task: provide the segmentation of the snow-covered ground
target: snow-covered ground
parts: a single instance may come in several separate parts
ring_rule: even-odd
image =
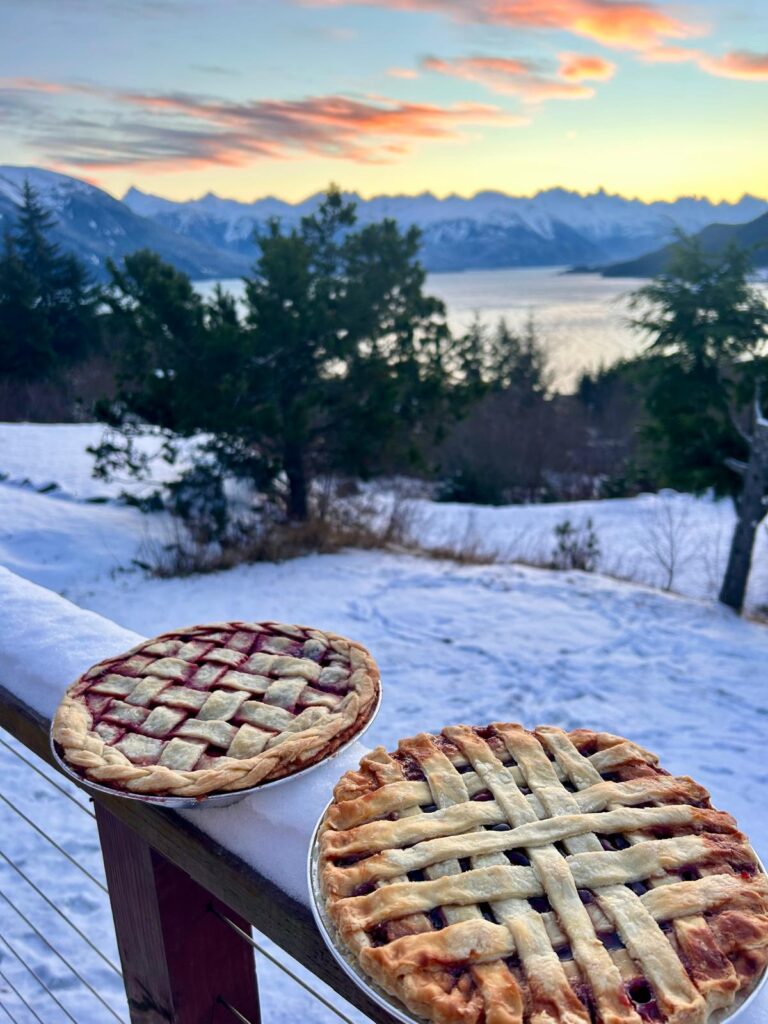
[[[764,751],[768,736],[768,629],[738,618],[704,597],[714,573],[710,548],[719,532],[724,547],[733,518],[727,505],[674,496],[578,505],[475,509],[418,502],[415,528],[431,543],[469,539],[531,557],[533,543],[552,548],[552,526],[569,515],[575,522],[592,515],[609,569],[640,578],[655,565],[649,537],[667,517],[665,507],[684,518],[685,562],[678,585],[697,597],[682,597],[592,574],[552,572],[515,565],[470,566],[378,552],[354,552],[249,566],[201,577],[167,580],[149,579],[130,563],[162,520],[122,506],[87,502],[106,490],[88,478],[89,464],[81,449],[96,438],[93,426],[0,425],[0,470],[9,476],[0,486],[0,565],[144,635],[192,622],[233,618],[270,618],[309,622],[350,635],[370,646],[381,666],[386,691],[381,713],[364,742],[391,746],[402,736],[460,721],[485,722],[501,718],[602,728],[627,735],[657,752],[671,772],[690,774],[710,788],[715,804],[731,811],[751,835],[758,851],[768,858],[768,821],[763,812],[768,780]],[[56,896],[106,951],[111,940],[103,935],[104,905],[99,890],[29,839],[6,806],[0,805],[0,847]],[[0,747],[0,767],[13,788],[70,852],[97,871],[99,855],[90,821],[63,799],[35,797],[45,785]],[[265,1020],[282,1023],[301,1014],[320,1022],[332,1018],[268,965],[259,965]],[[68,974],[18,920],[7,933],[57,986]],[[111,993],[108,972],[88,950],[64,944],[100,991]],[[759,565],[751,595],[754,604],[768,597],[764,568]],[[91,1011],[77,1010],[77,1022],[95,1024],[108,1018],[98,1004]],[[13,600],[14,587],[0,574],[0,610]],[[18,984],[24,973],[3,955],[0,968]],[[768,1021],[768,1000],[761,1000],[749,1021]],[[35,895],[34,919],[53,923]],[[0,865],[0,888],[5,889],[12,869]],[[14,914],[0,905],[0,932]],[[34,489],[53,482],[61,489],[43,494]]]
[[[99,442],[103,429],[95,424],[0,424],[0,562],[24,576],[67,595],[78,604],[99,609],[98,588],[90,605],[91,583],[130,569],[134,559],[145,560],[153,543],[171,540],[170,526],[163,515],[145,516],[135,509],[112,502],[123,490],[147,492],[150,486],[125,479],[105,483],[92,477],[93,458],[85,449]],[[658,588],[669,582],[666,565],[672,552],[676,562],[672,590],[690,596],[704,598],[715,596],[724,568],[735,517],[730,500],[717,501],[670,492],[628,499],[497,507],[438,503],[413,497],[404,504],[412,538],[428,546],[468,547],[498,556],[504,561],[542,562],[552,554],[555,526],[568,518],[577,528],[592,520],[600,548],[600,571]],[[768,529],[759,530],[748,599],[752,607],[768,603]],[[397,498],[385,490],[375,495],[385,510]],[[158,477],[174,471],[161,461],[155,464]],[[89,536],[88,557],[83,561],[81,543],[84,533]]]

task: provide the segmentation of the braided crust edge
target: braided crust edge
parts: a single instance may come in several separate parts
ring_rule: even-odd
[[[380,673],[375,661],[365,646],[339,635],[307,626],[297,626],[323,636],[335,652],[349,657],[351,689],[338,709],[321,722],[248,759],[221,758],[221,767],[182,771],[159,765],[133,765],[124,755],[107,744],[92,729],[92,718],[85,702],[72,694],[94,675],[142,651],[147,645],[180,636],[193,637],[213,628],[235,628],[252,624],[237,621],[193,626],[168,632],[144,641],[120,655],[103,660],[80,676],[67,690],[54,716],[51,729],[52,739],[62,748],[64,759],[92,782],[137,793],[183,797],[202,797],[214,792],[230,792],[248,788],[292,774],[331,755],[345,742],[363,729],[373,713],[380,690]],[[263,623],[279,630],[282,623]]]

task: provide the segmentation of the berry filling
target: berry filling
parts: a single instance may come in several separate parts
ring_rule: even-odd
[[[663,1019],[653,992],[647,980],[643,977],[638,977],[625,984],[625,990],[635,1007],[639,1015],[645,1020],[655,1021]]]

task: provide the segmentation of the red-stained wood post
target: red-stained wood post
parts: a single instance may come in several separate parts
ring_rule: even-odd
[[[95,809],[122,968],[132,1024],[231,1024],[236,1019],[220,1000],[225,1000],[252,1024],[260,1024],[258,991],[252,948],[211,910],[218,910],[250,935],[250,925],[108,811],[96,801]]]

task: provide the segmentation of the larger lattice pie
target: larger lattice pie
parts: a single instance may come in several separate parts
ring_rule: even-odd
[[[363,729],[375,708],[379,692],[379,671],[367,650],[356,642],[312,628],[274,623],[229,623],[191,627],[147,641],[124,654],[104,661],[90,669],[67,692],[55,716],[52,732],[68,763],[91,781],[136,793],[199,797],[213,792],[239,790],[288,775],[322,760]]]
[[[687,777],[673,777],[658,766],[655,756],[631,742],[605,733],[544,727],[531,732],[516,724],[497,724],[484,728],[448,727],[438,736],[424,734],[402,741],[393,755],[378,747],[340,781],[320,834],[320,879],[337,942],[357,959],[361,970],[419,1016],[444,1024],[535,1024],[662,1021],[698,1024],[725,1016],[751,992],[768,963],[768,886],[752,850],[729,814],[711,808],[708,792]]]

